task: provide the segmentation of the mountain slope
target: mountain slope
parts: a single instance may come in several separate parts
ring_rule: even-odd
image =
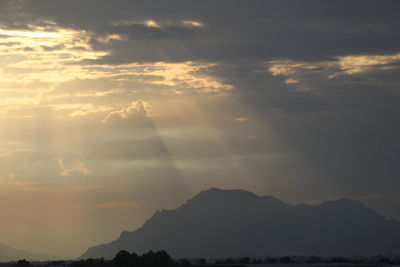
[[[31,259],[36,257],[33,254],[26,251],[13,248],[8,246],[4,244],[0,244],[0,262],[4,262],[13,261],[21,259]]]
[[[90,248],[80,258],[99,257],[109,258],[114,256],[116,252],[123,249],[142,253],[150,249],[157,250],[165,249],[169,253],[175,257],[261,256],[269,254],[307,254],[330,255],[357,255],[400,254],[400,226],[398,222],[388,220],[356,201],[345,199],[327,202],[314,206],[302,204],[293,206],[272,197],[260,197],[250,192],[239,190],[222,190],[213,188],[202,192],[177,209],[158,211],[140,228],[132,232],[123,232],[118,239],[110,243]]]

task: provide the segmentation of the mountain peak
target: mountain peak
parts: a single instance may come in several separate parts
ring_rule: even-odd
[[[202,206],[207,207],[211,205],[221,204],[222,205],[235,205],[235,203],[240,203],[244,202],[253,201],[259,199],[260,197],[253,193],[248,191],[237,189],[229,190],[217,188],[210,188],[210,189],[202,191],[186,202],[185,206],[191,206],[189,207],[197,206]]]
[[[246,197],[253,198],[258,197],[257,195],[249,191],[238,189],[222,189],[214,187],[210,188],[210,189],[202,191],[193,197],[193,198],[204,197]]]

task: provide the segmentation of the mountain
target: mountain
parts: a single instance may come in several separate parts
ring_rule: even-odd
[[[26,251],[13,248],[8,246],[4,244],[0,244],[0,262],[5,262],[14,261],[22,259],[28,259],[26,260],[32,259],[37,257],[35,255],[31,253]]]
[[[250,192],[241,190],[223,190],[214,188],[200,193],[175,210],[164,210],[156,212],[141,228],[131,232],[124,231],[115,241],[90,248],[79,258],[101,257],[112,258],[119,250],[125,250],[143,253],[149,250],[160,250],[164,249],[174,257],[213,257],[283,255],[300,254],[328,256],[333,255],[350,256],[400,254],[400,223],[387,219],[356,201],[345,199],[325,202],[319,205],[289,205],[275,198],[267,196],[258,196]]]
[[[35,254],[27,251],[14,248],[11,247],[7,245],[3,244],[0,243],[0,262],[6,262],[17,261],[22,259],[37,261],[57,260],[66,258],[64,256],[56,255]]]

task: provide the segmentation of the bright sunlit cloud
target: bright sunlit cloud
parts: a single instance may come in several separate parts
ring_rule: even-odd
[[[15,118],[17,109],[20,118],[25,118],[32,114],[20,114],[25,109],[35,107],[46,107],[56,111],[68,111],[65,116],[75,117],[97,112],[104,113],[116,108],[102,102],[100,106],[94,98],[104,98],[108,96],[121,96],[128,93],[127,89],[117,84],[139,83],[143,86],[162,86],[169,89],[170,94],[201,93],[218,93],[231,90],[232,86],[207,75],[205,71],[217,65],[213,63],[201,62],[182,62],[172,63],[166,62],[144,63],[134,63],[114,65],[86,63],[83,61],[100,59],[110,53],[96,50],[91,46],[90,41],[93,37],[90,32],[63,28],[53,25],[50,29],[32,26],[30,30],[19,31],[15,30],[1,29],[0,33],[3,37],[0,40],[0,91],[2,111],[0,115],[0,119]],[[105,79],[115,83],[117,87],[100,90],[92,88],[77,92],[67,91],[59,92],[55,89],[63,83],[79,80],[96,80]],[[123,42],[127,38],[119,34],[109,34],[102,37],[96,37],[98,41],[107,44],[114,41]],[[151,27],[158,27],[155,21],[149,20],[142,22]],[[93,102],[88,102],[90,98]]]
[[[147,19],[147,20],[140,21],[134,20],[120,20],[112,23],[112,25],[117,26],[127,26],[138,25],[142,25],[151,28],[160,28],[162,27],[161,24],[156,21],[151,19]]]
[[[268,72],[275,76],[283,76],[288,78],[284,82],[289,85],[297,88],[296,91],[308,91],[312,89],[308,83],[316,79],[306,78],[311,76],[322,77],[326,77],[326,79],[333,79],[345,75],[360,75],[372,72],[389,70],[397,68],[391,64],[400,63],[400,53],[395,54],[381,55],[360,55],[340,56],[335,58],[334,60],[318,62],[305,62],[289,60],[279,60],[266,62]]]
[[[192,27],[201,28],[205,26],[205,24],[201,22],[197,21],[189,20],[184,20],[183,22],[182,20],[182,24],[187,27]]]

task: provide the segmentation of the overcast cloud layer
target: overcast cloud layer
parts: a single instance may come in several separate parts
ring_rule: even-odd
[[[76,256],[92,245],[112,240],[123,230],[133,230],[158,209],[175,207],[200,190],[215,187],[248,189],[262,195],[272,195],[289,202],[315,202],[342,197],[357,198],[386,216],[400,220],[400,181],[399,177],[400,127],[400,1],[334,1],[260,0],[247,1],[225,0],[214,1],[50,0],[1,0],[0,8],[0,210],[4,216],[0,225],[1,242],[27,250]]]

